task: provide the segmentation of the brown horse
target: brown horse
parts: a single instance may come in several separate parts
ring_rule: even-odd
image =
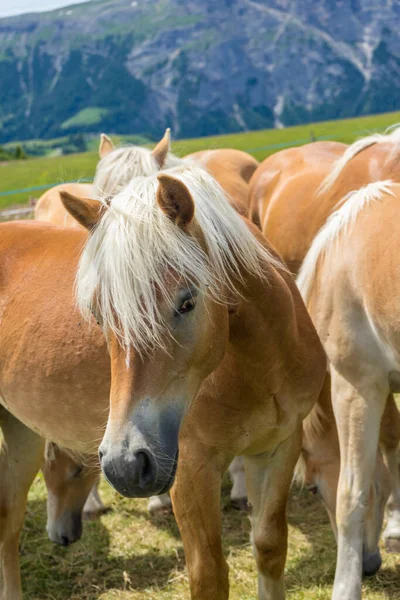
[[[82,533],[82,514],[88,517],[102,513],[106,510],[99,496],[97,488],[99,477],[99,470],[97,457],[90,457],[86,460],[82,461],[62,450],[55,444],[48,442],[45,454],[45,461],[42,467],[48,494],[47,499],[47,530],[50,541],[65,546],[79,539]]]
[[[94,454],[107,422],[111,358],[111,408],[100,451],[103,471],[116,488],[127,495],[145,496],[166,491],[173,484],[174,511],[183,537],[193,599],[228,598],[228,572],[221,545],[220,484],[222,475],[235,455],[245,456],[250,501],[253,505],[253,546],[259,570],[259,598],[277,600],[284,597],[283,573],[287,546],[286,503],[294,468],[300,451],[302,422],[318,396],[326,369],[325,355],[293,280],[269,250],[261,234],[230,207],[217,183],[204,171],[192,168],[135,181],[108,204],[64,196],[64,203],[91,235],[35,222],[8,223],[0,226],[1,319],[0,362],[1,416],[4,439],[0,460],[2,594],[7,600],[20,598],[18,567],[18,542],[28,488],[42,460],[45,438],[78,453]],[[95,315],[89,326],[78,314],[72,292],[78,259],[85,244],[78,275],[79,298],[86,311],[89,304]],[[97,321],[106,336],[109,356]],[[107,247],[113,238],[113,252]]]
[[[338,551],[333,600],[357,600],[361,598],[361,573],[363,559],[368,552],[371,561],[375,551],[379,564],[378,545],[386,496],[385,491],[373,477],[376,461],[381,422],[389,394],[400,391],[400,347],[399,332],[400,314],[397,304],[399,280],[398,259],[398,243],[400,232],[396,219],[400,198],[400,186],[389,181],[373,182],[346,197],[346,201],[329,219],[313,242],[304,262],[298,279],[298,283],[329,358],[332,383],[332,402],[338,429],[341,457],[336,510]],[[390,527],[393,535],[400,537],[400,513],[391,513]],[[369,527],[371,520],[375,521],[375,527]]]
[[[80,224],[67,212],[61,201],[59,193],[61,188],[72,194],[91,197],[112,196],[122,189],[130,178],[139,175],[145,175],[184,162],[171,154],[170,137],[170,130],[168,129],[153,151],[137,146],[130,146],[116,149],[108,136],[102,134],[100,138],[99,155],[101,160],[98,165],[93,186],[86,184],[62,184],[53,188],[44,194],[38,201],[35,212],[35,219],[74,228],[81,228]],[[185,161],[197,163],[207,169],[221,185],[235,209],[242,214],[246,214],[250,179],[259,164],[253,157],[242,151],[231,149],[219,149],[210,151],[200,151],[186,157]],[[72,493],[65,494],[73,500],[69,516],[67,500],[59,498],[56,502],[56,495],[52,493],[53,502],[55,506],[63,505],[64,509],[61,517],[54,521],[52,516],[58,513],[54,509],[48,516],[48,532],[57,531],[57,536],[50,535],[52,541],[62,540],[69,543],[79,539],[82,528],[81,518],[75,506],[83,504],[86,487],[83,473],[80,478],[82,482],[82,493],[79,498],[78,486],[75,481],[71,480]],[[233,484],[231,492],[231,503],[236,508],[244,511],[247,507],[247,501],[243,460],[238,456],[233,462],[229,469]],[[51,474],[47,475],[45,466],[45,481],[53,481],[53,487],[67,490],[69,480],[62,482],[62,474],[80,467],[73,464],[71,457],[63,456],[59,451],[51,464]],[[166,494],[150,498],[148,507],[151,513],[163,512],[171,507],[170,495]],[[105,509],[100,500],[96,483],[84,507],[84,513],[100,512]],[[60,472],[57,476],[57,460],[61,461]],[[76,536],[71,533],[76,532]]]
[[[336,205],[351,190],[382,176],[398,177],[399,156],[397,143],[399,129],[386,136],[375,135],[357,142],[348,148],[343,145],[321,142],[279,153],[269,158],[260,166],[251,183],[253,216],[259,222],[293,272],[297,272],[314,237]],[[330,386],[327,382],[316,406],[305,421],[301,470],[304,479],[311,490],[321,495],[335,531],[336,493],[340,466],[339,443],[330,398]],[[388,523],[384,533],[386,539],[400,537],[400,485],[396,454],[400,436],[400,418],[392,394],[387,401],[380,434],[380,444],[391,476],[392,492],[388,505]],[[379,566],[379,558],[371,560],[366,552],[364,556],[364,571],[369,574]],[[377,523],[372,515],[368,515],[366,527],[376,536]],[[374,476],[383,490],[385,474],[379,464]]]
[[[293,274],[297,274],[311,243],[329,215],[346,194],[372,182],[387,179],[398,181],[400,177],[400,154],[399,149],[400,127],[385,135],[376,134],[362,139],[349,146],[336,142],[316,142],[299,147],[281,151],[265,159],[254,174],[250,183],[250,216],[283,258]]]

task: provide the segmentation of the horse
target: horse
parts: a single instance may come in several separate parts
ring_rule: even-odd
[[[286,502],[301,443],[302,422],[319,394],[326,372],[325,354],[294,281],[256,227],[238,215],[228,203],[221,188],[203,169],[182,167],[145,178],[137,178],[109,202],[77,198],[65,193],[61,196],[67,209],[88,231],[67,229],[36,221],[0,224],[1,321],[0,358],[1,420],[5,444],[1,446],[0,467],[2,595],[7,600],[21,598],[18,562],[18,542],[28,489],[42,461],[46,438],[74,453],[94,456],[98,447],[103,474],[121,494],[147,497],[173,489],[173,507],[184,542],[192,599],[229,598],[228,570],[221,546],[220,486],[222,475],[235,455],[244,455],[252,513],[253,546],[259,574],[259,598],[279,600],[285,596],[283,575],[287,544]],[[79,305],[89,323],[79,314],[73,292],[76,277]]]
[[[294,275],[298,274],[299,269],[313,240],[339,202],[345,202],[348,193],[380,178],[399,179],[399,155],[400,128],[394,128],[384,135],[376,134],[363,138],[348,146],[334,142],[316,142],[297,148],[282,151],[266,159],[251,179],[250,208],[254,220],[262,226],[262,230],[280,254]],[[316,405],[305,422],[302,461],[297,470],[298,477],[312,492],[321,495],[335,533],[336,494],[340,465],[339,443],[330,400],[330,386],[328,382]],[[390,475],[392,491],[387,507],[388,521],[383,534],[384,540],[400,539],[400,481],[396,455],[400,437],[400,417],[392,394],[389,394],[381,426],[380,445]],[[374,560],[374,567],[366,554],[364,572],[368,574],[379,566],[379,560]],[[377,471],[376,478],[385,478],[385,474]],[[373,519],[369,525],[373,531],[376,525]]]
[[[47,441],[42,469],[47,490],[47,521],[46,528],[49,538],[52,542],[63,546],[67,546],[81,538],[82,532],[82,515],[87,518],[91,518],[107,511],[98,493],[99,469],[97,457],[82,458],[70,453],[51,442]]]
[[[228,195],[230,202],[241,215],[247,211],[248,188],[249,180],[259,164],[257,160],[245,152],[233,149],[221,149],[196,152],[181,160],[171,153],[170,129],[167,129],[163,137],[152,151],[138,146],[131,146],[116,148],[110,138],[101,133],[99,149],[100,162],[97,167],[93,186],[88,184],[61,184],[46,192],[38,201],[35,212],[35,219],[69,227],[80,228],[81,226],[66,210],[61,201],[59,193],[61,188],[73,194],[97,197],[113,196],[125,186],[129,179],[138,175],[148,175],[163,168],[170,168],[184,162],[195,163],[204,167],[215,177]],[[51,478],[56,479],[58,455],[61,461],[60,476],[56,484],[57,488],[67,490],[69,480],[74,491],[70,496],[73,500],[69,516],[67,496],[57,501],[53,492],[53,502],[64,505],[63,517],[54,522],[52,518],[53,511],[48,516],[47,528],[49,532],[57,530],[57,536],[49,535],[53,541],[63,540],[64,544],[73,542],[80,538],[82,523],[76,508],[77,504],[81,505],[85,492],[84,474],[81,475],[82,485],[82,495],[78,495],[78,490],[75,481],[67,479],[62,482],[61,475],[79,467],[71,462],[71,457],[64,457],[60,451],[51,465]],[[229,472],[232,480],[231,503],[234,508],[241,510],[248,510],[243,459],[237,456],[229,468]],[[105,508],[100,499],[96,482],[83,509],[84,515],[103,512]],[[171,502],[168,494],[150,498],[147,509],[153,514],[163,513],[171,510]],[[45,471],[45,482],[48,479]],[[64,532],[62,523],[66,525]]]
[[[325,141],[315,142],[299,147],[283,150],[266,158],[253,175],[250,182],[249,216],[260,228],[270,242],[284,259],[293,274],[297,274],[311,243],[331,212],[347,193],[369,183],[383,179],[399,180],[399,155],[400,127],[396,127],[385,134],[375,134],[361,139],[349,146],[337,142]]]
[[[259,223],[263,222],[263,229],[295,275],[317,231],[325,222],[339,201],[345,202],[348,192],[384,175],[398,178],[398,154],[399,128],[387,134],[370,136],[358,141],[349,147],[342,145],[322,142],[282,152],[266,160],[253,178],[251,206]],[[305,421],[302,454],[297,470],[297,476],[312,492],[320,495],[328,511],[333,529],[336,535],[336,495],[340,464],[339,442],[330,397],[329,376],[317,403]],[[381,424],[380,445],[390,474],[392,491],[388,504],[388,521],[383,536],[387,540],[400,538],[400,482],[396,455],[400,437],[400,417],[392,394],[389,394]],[[381,506],[387,496],[387,477],[378,454],[374,478],[375,484],[381,491]],[[363,556],[363,572],[370,575],[379,568],[381,560],[377,550],[369,554],[367,550]],[[369,537],[378,539],[381,526],[373,514],[368,513],[364,523]],[[278,232],[279,214],[286,225]]]
[[[298,279],[298,284],[328,356],[332,383],[332,403],[338,429],[341,458],[336,510],[338,548],[337,563],[332,600],[357,600],[361,598],[361,577],[363,553],[378,554],[379,534],[382,526],[385,495],[373,479],[381,424],[388,396],[400,390],[399,313],[396,303],[399,280],[397,262],[399,231],[397,220],[400,186],[388,180],[371,183],[350,194],[345,201],[329,218],[314,240],[302,266]],[[397,522],[392,521],[392,526],[398,537],[400,521],[397,511]],[[375,529],[366,527],[367,517],[376,521]]]

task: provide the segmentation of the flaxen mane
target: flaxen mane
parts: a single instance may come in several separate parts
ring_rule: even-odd
[[[93,184],[94,194],[96,198],[103,199],[109,198],[117,194],[128,184],[130,180],[138,176],[148,176],[159,171],[160,167],[150,149],[133,145],[118,148],[113,150],[103,158],[98,163]],[[163,169],[168,169],[182,164],[183,160],[168,152]]]
[[[376,133],[358,140],[348,147],[344,153],[335,163],[330,173],[322,182],[317,190],[317,194],[326,193],[335,184],[344,168],[355,156],[365,149],[373,145],[380,143],[385,143],[389,142],[394,144],[394,151],[400,150],[400,127],[396,124],[387,129],[384,134]]]
[[[372,183],[356,191],[352,192],[345,196],[339,204],[340,207],[330,216],[315,238],[308,252],[300,270],[297,280],[297,284],[306,305],[308,304],[317,270],[318,263],[320,259],[332,245],[339,235],[345,232],[348,236],[356,220],[359,213],[366,207],[374,201],[381,199],[383,194],[392,194],[391,188],[392,182],[389,180]]]
[[[207,250],[207,254],[196,239],[174,224],[161,210],[155,201],[158,184],[157,174],[134,179],[117,195],[112,199],[99,224],[89,238],[82,255],[77,277],[77,293],[79,306],[84,315],[89,316],[95,298],[104,324],[116,334],[125,348],[133,346],[140,350],[163,345],[163,335],[168,329],[160,310],[160,298],[169,306],[174,307],[173,293],[166,283],[166,273],[173,273],[186,285],[200,287],[203,293],[221,302],[226,301],[226,292],[233,289],[241,271],[265,278],[265,261],[282,266],[254,236],[243,220],[229,204],[219,184],[203,169],[193,166],[183,166],[168,170],[169,175],[181,180],[191,193],[195,206],[195,220],[201,228]]]

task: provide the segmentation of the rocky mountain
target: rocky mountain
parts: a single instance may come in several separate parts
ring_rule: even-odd
[[[156,136],[169,125],[177,138],[284,125],[394,110],[400,108],[400,3],[396,0],[179,0],[93,0],[87,3],[53,11],[0,19],[0,141],[41,137],[46,138],[77,132],[86,132],[145,133]]]

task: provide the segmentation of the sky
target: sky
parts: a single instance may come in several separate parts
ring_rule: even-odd
[[[81,3],[84,0],[0,0],[0,18],[3,17],[32,12],[41,12],[54,9],[73,4]]]

